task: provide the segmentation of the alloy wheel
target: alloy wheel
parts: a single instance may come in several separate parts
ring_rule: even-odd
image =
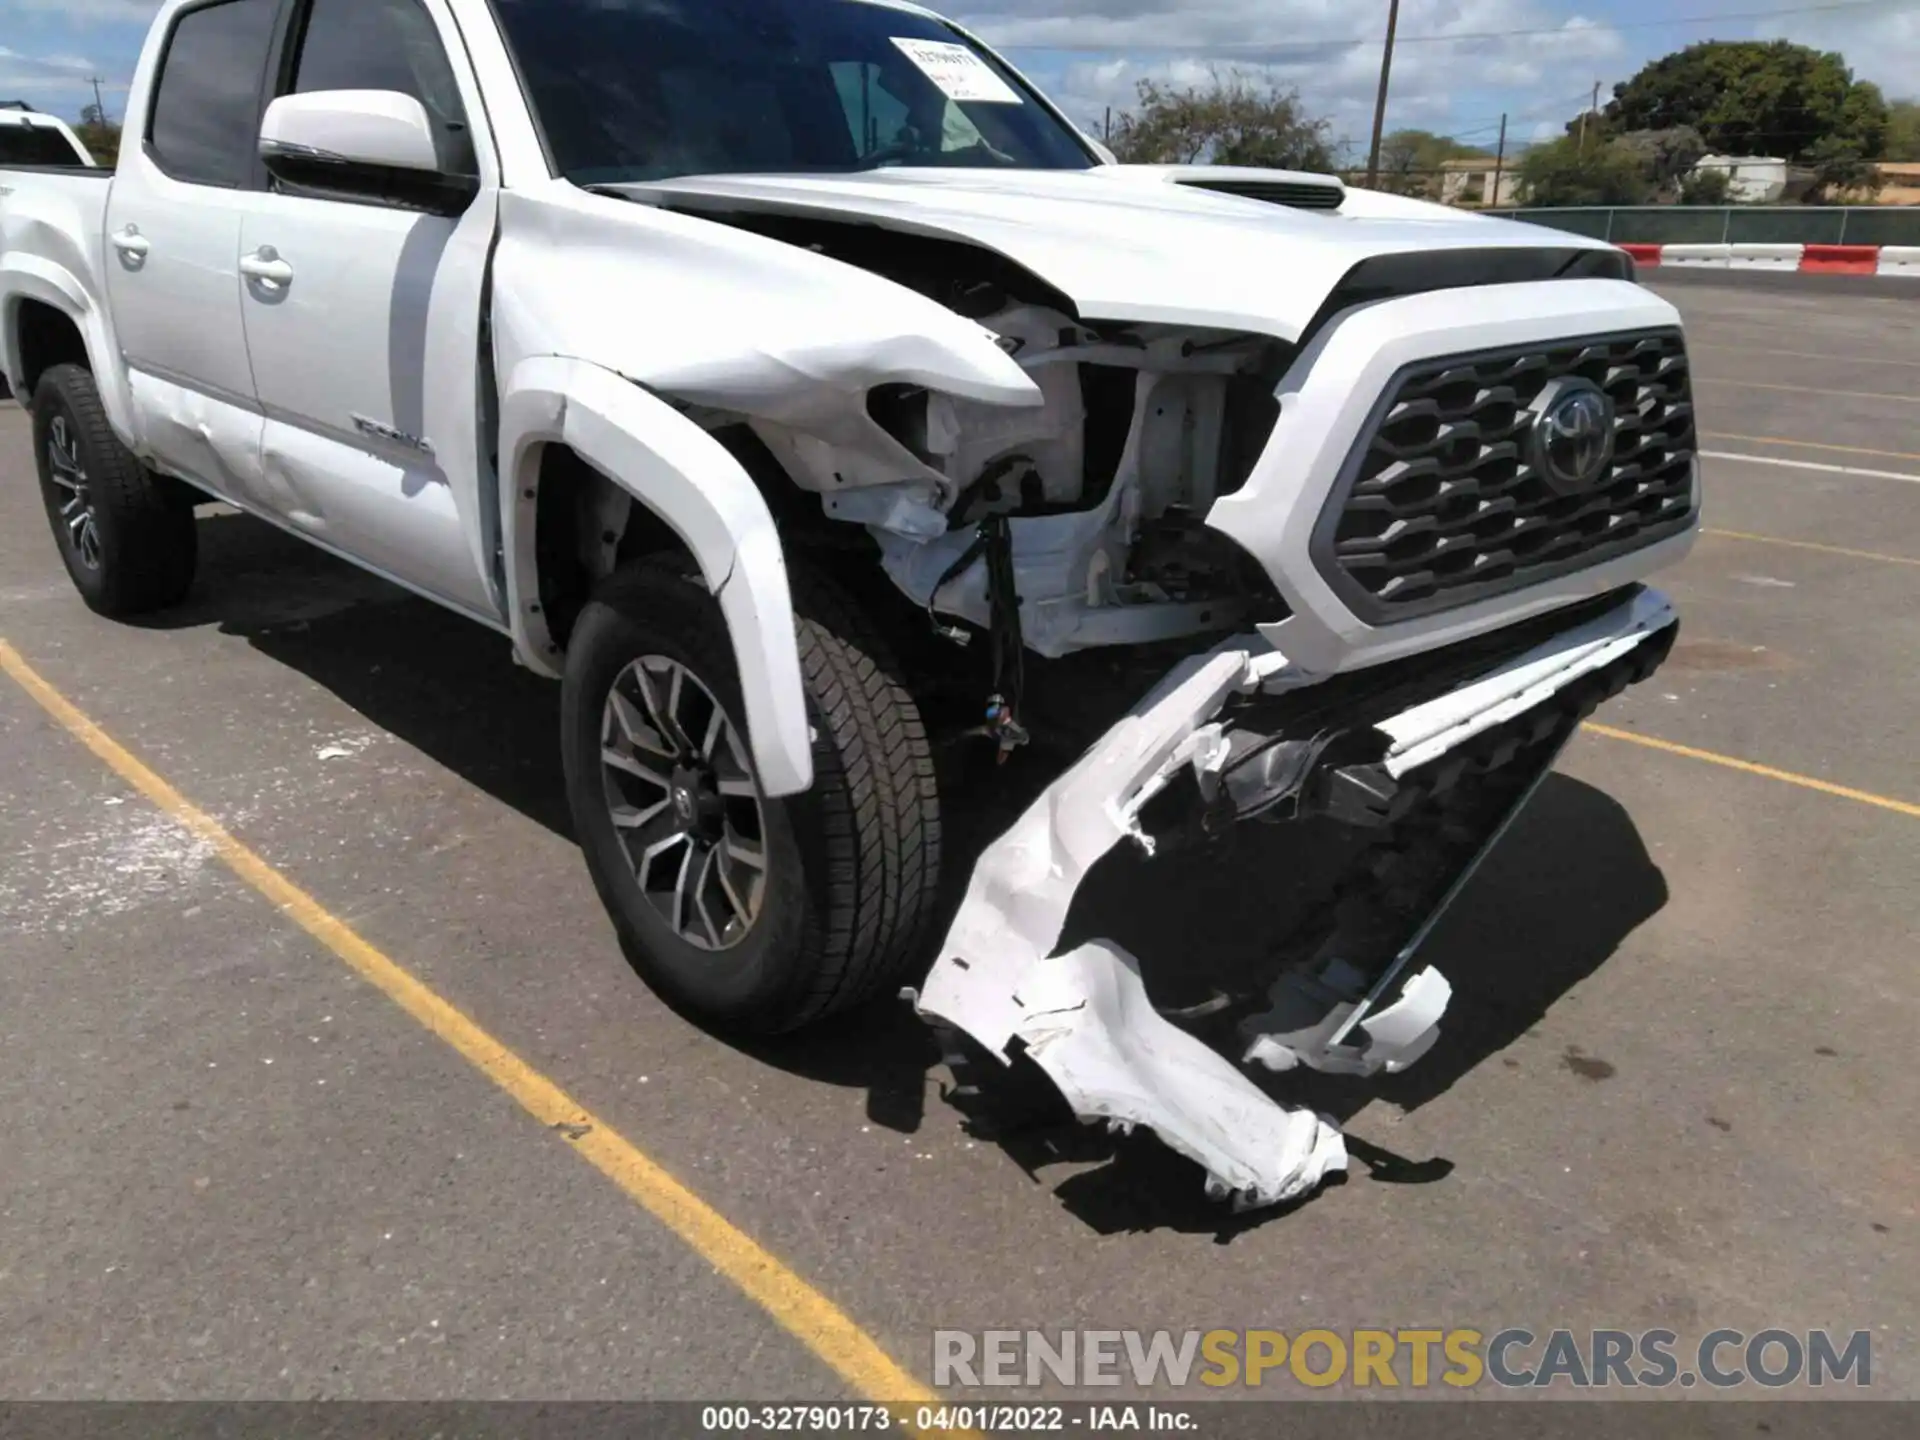
[[[101,565],[101,549],[99,531],[91,498],[89,480],[67,417],[55,416],[48,428],[47,455],[50,479],[63,493],[59,514],[75,551],[86,569],[98,571]]]
[[[629,663],[615,680],[604,705],[600,745],[605,794],[611,819],[643,895],[679,938],[697,949],[728,950],[745,940],[761,913],[767,882],[766,828],[761,798],[740,731],[708,686],[686,665],[663,656],[644,656]]]

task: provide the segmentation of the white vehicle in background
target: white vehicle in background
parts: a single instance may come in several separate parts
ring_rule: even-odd
[[[22,167],[97,168],[91,154],[70,127],[56,117],[36,111],[23,100],[0,102],[0,169]]]
[[[196,503],[223,500],[502,633],[523,665],[560,680],[568,798],[590,871],[634,966],[668,1001],[715,1027],[780,1031],[900,987],[974,1064],[1032,1060],[1084,1118],[1147,1125],[1206,1169],[1210,1189],[1262,1204],[1304,1193],[1345,1156],[1330,1124],[1267,1098],[1245,1067],[1371,1072],[1412,1064],[1433,1042],[1450,990],[1418,945],[1589,709],[1662,662],[1676,617],[1644,579],[1686,554],[1699,526],[1694,427],[1681,321],[1607,245],[1280,172],[1114,166],[1027,81],[964,31],[916,6],[875,0],[169,0],[141,56],[113,178],[0,172],[0,355],[31,412],[45,504],[66,567],[95,610],[127,616],[178,602],[194,579]],[[1356,856],[1318,920],[1276,940],[1270,963],[1222,976],[1200,956],[1142,961],[1099,939],[1055,955],[1075,887],[1105,852],[1319,817],[1339,823]],[[1051,756],[1023,817],[979,859],[955,914],[941,911],[942,815]]]
[[[74,132],[58,118],[36,111],[26,101],[0,101],[0,169],[22,167],[97,168],[95,160]],[[0,399],[9,398],[11,391],[4,378],[0,376]]]

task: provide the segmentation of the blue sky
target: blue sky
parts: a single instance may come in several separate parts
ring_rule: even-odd
[[[1603,94],[1649,59],[1699,39],[1780,36],[1842,52],[1860,77],[1877,81],[1894,96],[1920,95],[1920,0],[1402,0],[1388,126],[1417,126],[1492,145],[1504,110],[1514,143],[1550,135],[1581,109],[1596,79]],[[1082,120],[1097,125],[1107,105],[1124,106],[1140,77],[1199,78],[1211,64],[1235,67],[1297,87],[1311,110],[1331,117],[1336,137],[1365,148],[1387,0],[948,0],[942,7],[998,46]],[[109,111],[118,114],[155,0],[0,0],[0,98],[23,98],[61,115],[74,116],[91,97],[90,77],[100,76]]]

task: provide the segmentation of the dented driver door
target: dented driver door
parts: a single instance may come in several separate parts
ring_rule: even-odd
[[[478,371],[482,294],[496,211],[490,158],[480,155],[467,116],[478,111],[461,52],[448,45],[443,0],[315,0],[284,93],[376,88],[412,95],[427,109],[444,171],[482,175],[478,194],[457,216],[430,212],[415,195],[292,189],[279,181],[247,214],[241,237],[242,307],[256,390],[265,421],[263,497],[277,519],[315,540],[453,607],[497,623],[499,611],[483,557],[476,490],[481,458],[474,376]]]

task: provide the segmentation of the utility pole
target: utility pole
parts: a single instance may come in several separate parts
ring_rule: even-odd
[[[1495,168],[1493,174],[1492,191],[1487,203],[1493,207],[1498,207],[1501,202],[1500,198],[1507,124],[1507,116],[1504,112],[1501,117]]]
[[[1383,53],[1366,178],[1367,188],[1376,186],[1394,42],[1397,23],[1399,0],[1389,0],[1389,13]]]
[[[1103,142],[1110,143],[1111,135],[1112,107],[1110,105],[1105,107],[1105,113],[1103,125]]]
[[[105,110],[100,87],[102,83],[100,77],[90,77],[96,104],[95,109],[99,121],[104,124],[108,118]]]
[[[1584,152],[1588,122],[1588,118],[1591,113],[1597,118],[1601,82],[1597,80],[1593,84],[1591,104],[1588,111],[1584,112],[1581,117],[1579,133],[1579,148]]]

